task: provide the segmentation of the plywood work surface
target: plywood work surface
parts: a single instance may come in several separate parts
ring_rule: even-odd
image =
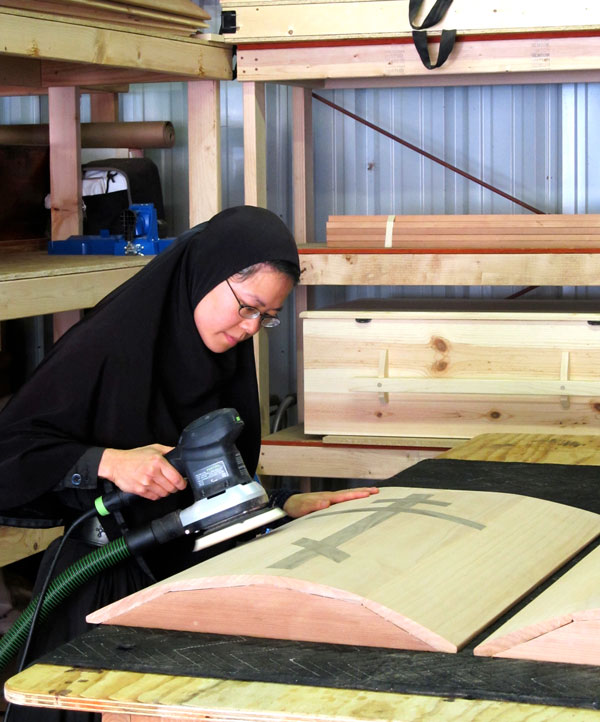
[[[386,487],[377,495],[309,515],[260,538],[225,553],[93,613],[88,621],[117,624],[387,647],[455,652],[600,533],[600,515],[518,495]]]
[[[480,722],[514,722],[532,719],[542,722],[557,722],[567,719],[573,722],[599,722],[600,712],[580,703],[594,688],[594,676],[589,674],[576,686],[583,695],[575,703],[579,708],[573,708],[573,699],[564,698],[553,706],[546,706],[539,701],[546,697],[542,692],[564,691],[568,685],[559,682],[560,677],[534,676],[535,670],[529,669],[530,684],[535,690],[530,703],[489,699],[464,699],[428,693],[402,694],[353,688],[333,689],[329,686],[318,687],[303,683],[284,684],[217,679],[208,675],[194,676],[131,672],[100,668],[76,668],[68,665],[36,664],[10,679],[5,688],[6,699],[16,704],[104,713],[104,722],[147,722],[152,719],[185,720],[211,719],[217,722],[341,722],[419,722],[425,719],[453,722],[457,720],[476,720]],[[295,674],[309,677],[319,673],[313,657]],[[299,650],[290,648],[286,656],[275,656],[275,660],[288,665]],[[185,650],[188,658],[195,647],[202,653],[202,644],[188,638]],[[245,667],[252,673],[256,657],[250,649]],[[232,662],[238,659],[244,640],[235,639],[236,653],[231,655]],[[172,639],[164,638],[162,656],[174,647]],[[211,640],[206,649],[207,655],[214,660],[215,656],[210,650]],[[382,667],[373,667],[375,676]],[[274,654],[270,654],[260,659],[272,659]]]
[[[470,440],[463,441],[452,448],[439,454],[437,458],[487,461],[494,462],[515,462],[545,464],[583,465],[596,466],[600,465],[600,435],[573,435],[531,434],[527,433],[517,434],[508,433],[502,434],[479,434]]]

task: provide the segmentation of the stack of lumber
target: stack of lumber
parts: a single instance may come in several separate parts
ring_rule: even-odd
[[[173,36],[188,37],[194,35],[207,26],[210,15],[191,0],[128,0],[124,2],[120,0],[0,0],[0,7],[42,14],[58,19],[76,19],[84,21],[112,25],[120,29],[128,28],[140,32],[150,32]]]
[[[363,215],[330,216],[326,225],[326,236],[327,246],[335,248],[454,249],[507,250],[547,250],[600,248],[600,214],[565,215],[561,214],[503,215]]]

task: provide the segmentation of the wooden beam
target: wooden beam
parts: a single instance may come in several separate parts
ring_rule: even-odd
[[[267,207],[266,153],[265,98],[265,85],[257,83],[243,85],[243,127],[244,149],[244,196],[246,204],[262,207]]]
[[[309,248],[299,250],[302,271],[301,283],[308,285],[499,285],[555,285],[592,286],[600,284],[600,253],[461,253],[426,253],[396,252],[361,253],[354,251],[343,251],[334,253]]]
[[[450,445],[458,444],[459,440],[438,439],[386,440],[376,440],[370,437],[345,437],[340,441],[304,434],[302,426],[294,426],[263,438],[259,460],[258,473],[262,475],[349,479],[363,479],[368,480],[387,479],[422,460],[434,458]]]
[[[188,82],[191,76],[182,74],[173,74],[148,70],[143,68],[119,67],[109,67],[102,65],[74,63],[66,61],[44,60],[41,63],[41,82],[43,87],[54,86],[66,86],[77,85],[88,88],[121,85],[126,86],[133,83],[147,83],[171,81]]]
[[[244,196],[246,204],[261,207],[267,207],[266,168],[265,88],[263,84],[250,83],[243,86],[243,116],[244,160]],[[270,408],[269,357],[267,332],[262,328],[254,337],[254,348],[261,415],[261,431],[263,436],[270,432]]]
[[[0,320],[12,319],[91,307],[109,292],[136,273],[141,268],[151,261],[153,257],[134,256],[128,257],[98,256],[67,256],[51,255],[43,253],[11,253],[3,255],[0,274]]]
[[[292,92],[292,151],[294,234],[297,244],[302,245],[314,241],[314,182],[312,100],[311,91],[300,87],[293,87]],[[308,288],[300,285],[295,291],[294,295],[296,326],[296,372],[298,421],[302,421],[304,416],[303,365],[303,346],[302,323],[299,315],[308,308]]]
[[[81,63],[89,63],[99,66],[128,68],[195,78],[232,79],[231,48],[221,43],[214,43],[201,39],[173,39],[126,31],[74,19],[68,21],[38,17],[31,13],[2,8],[0,12],[0,36],[3,52],[29,58],[34,53],[39,58]]]
[[[81,167],[81,148],[79,94],[79,88],[50,88],[48,93],[49,101],[50,184],[51,188],[52,240],[60,240],[82,232]]]
[[[237,44],[275,41],[285,43],[306,40],[318,41],[336,39],[398,37],[410,36],[413,29],[409,20],[409,0],[352,0],[312,3],[301,0],[289,0],[285,2],[274,2],[267,0],[223,0],[223,9],[236,11],[236,32],[227,37]],[[439,33],[444,29],[456,29],[460,36],[512,34],[528,32],[563,32],[568,29],[577,30],[597,30],[600,26],[600,9],[585,0],[572,0],[568,7],[556,4],[550,8],[545,0],[528,0],[526,10],[520,0],[506,0],[500,5],[493,0],[479,0],[475,3],[452,3],[441,19],[432,27],[432,32]],[[433,3],[427,3],[417,14],[415,24],[419,26]]]
[[[220,87],[218,81],[188,81],[188,122],[189,194],[189,223],[193,226],[209,219],[222,209],[221,158],[220,107]]]
[[[17,78],[19,85],[25,88],[35,88],[40,86],[41,82],[41,61],[34,58],[20,57],[16,57],[5,55],[0,55],[0,86],[12,86]]]
[[[459,42],[444,65],[433,72],[425,68],[412,43],[381,44],[376,41],[367,44],[329,45],[310,44],[296,47],[239,47],[237,57],[239,80],[287,82],[301,80],[378,78],[382,84],[395,78],[416,78],[421,86],[424,79],[439,84],[452,85],[457,77],[474,75],[478,77],[501,74],[505,83],[513,83],[512,74],[517,73],[539,74],[542,79],[548,73],[597,72],[600,65],[600,44],[597,37],[557,37],[553,38],[528,38],[493,40],[478,40]],[[437,56],[436,42],[432,42],[431,54]],[[447,82],[439,81],[447,76]]]

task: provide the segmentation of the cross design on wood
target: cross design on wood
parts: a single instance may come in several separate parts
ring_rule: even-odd
[[[434,517],[480,530],[486,526],[471,520],[434,510],[415,508],[419,504],[426,504],[441,507],[448,507],[452,503],[432,499],[433,493],[413,493],[403,498],[395,499],[373,499],[369,507],[356,509],[328,511],[326,515],[366,513],[362,518],[329,536],[319,540],[303,537],[292,543],[302,549],[277,562],[271,564],[268,568],[293,569],[318,556],[322,556],[340,564],[351,556],[338,547],[344,543],[354,538],[365,531],[401,513],[415,514]]]

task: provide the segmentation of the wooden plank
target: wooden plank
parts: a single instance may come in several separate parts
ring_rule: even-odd
[[[305,88],[295,87],[292,91],[292,123],[293,184],[294,200],[294,222],[293,231],[297,243],[302,244],[314,242],[314,180],[313,145],[312,110],[312,100],[311,91]]]
[[[302,245],[314,241],[314,179],[312,109],[312,99],[311,92],[305,88],[295,87],[292,91],[292,151],[294,234],[297,244]],[[301,322],[296,324],[295,337],[297,377],[296,381],[297,395],[297,419],[302,422],[304,413],[303,390],[303,340]],[[294,296],[295,316],[298,320],[301,313],[309,307],[308,290],[305,286],[295,288]]]
[[[148,32],[166,37],[174,36],[189,37],[207,25],[204,21],[193,18],[163,14],[105,0],[69,0],[66,4],[64,0],[5,0],[0,0],[0,7],[6,7],[16,10],[36,11],[38,17],[49,19],[63,19],[95,20],[115,29],[122,29],[137,32]]]
[[[267,204],[266,185],[266,137],[265,114],[265,88],[263,84],[248,84],[243,86],[243,126],[244,148],[244,198],[246,204],[265,208]]]
[[[127,257],[118,258],[107,256],[50,256],[46,253],[19,254],[2,255],[0,275],[0,320],[4,320],[91,307],[107,294],[130,277],[150,261],[152,257]]]
[[[428,83],[451,85],[472,74],[485,83],[488,75],[497,76],[505,83],[513,81],[513,73],[539,74],[541,78],[550,73],[568,74],[586,71],[596,72],[600,66],[600,45],[596,37],[526,38],[506,40],[474,40],[457,43],[447,62],[433,73],[424,66],[412,44],[392,43],[355,44],[331,46],[314,44],[307,47],[238,47],[238,80],[291,82],[301,80],[342,80],[366,78],[378,78],[382,87],[393,78],[418,78],[420,85],[426,76]],[[437,43],[431,42],[431,57],[437,57]],[[568,75],[563,75],[563,82],[568,82]],[[529,76],[524,82],[532,81]]]
[[[434,458],[440,452],[417,449],[357,448],[347,446],[343,447],[322,444],[316,447],[268,445],[262,445],[257,471],[262,479],[263,474],[275,476],[319,478],[380,480],[389,478],[425,459]]]
[[[437,285],[563,285],[584,286],[600,284],[600,254],[585,252],[561,253],[553,252],[495,253],[443,251],[436,253],[411,249],[404,252],[392,249],[387,253],[383,250],[362,253],[355,249],[325,252],[314,247],[299,249],[302,272],[301,283],[308,285]]]
[[[82,233],[83,221],[81,181],[81,136],[80,113],[80,92],[78,87],[61,87],[48,89],[49,122],[48,127],[50,158],[51,235],[51,240],[58,240]],[[82,317],[79,308],[56,313],[52,319],[54,340],[56,340]]]
[[[188,82],[190,78],[189,74],[167,74],[148,70],[132,68],[120,68],[97,65],[92,65],[51,60],[42,60],[41,64],[42,70],[40,92],[44,92],[47,87],[66,86],[76,85],[80,87],[89,89],[104,88],[108,90],[116,88],[115,92],[127,92],[128,85],[134,83],[156,83],[168,81]]]
[[[202,563],[87,616],[90,622],[194,631],[432,651],[455,652],[600,533],[600,515],[530,497],[488,492],[440,491],[385,486],[376,495],[299,518],[262,537]]]
[[[31,58],[31,48],[35,47],[36,57],[76,63],[89,63],[99,66],[118,67],[172,74],[178,77],[185,76],[198,79],[205,78],[229,80],[232,76],[231,59],[231,49],[221,43],[214,44],[207,40],[193,38],[187,39],[164,38],[105,27],[99,22],[94,26],[75,19],[68,22],[45,19],[23,11],[18,14],[8,8],[2,8],[0,12],[0,36],[4,53]]]
[[[410,35],[412,30],[409,20],[408,0],[361,0],[308,3],[301,0],[277,2],[256,0],[224,0],[223,9],[236,11],[236,32],[230,36],[232,42],[294,41],[311,39],[396,37]],[[600,11],[585,0],[576,0],[567,8],[556,6],[550,11],[544,0],[530,0],[526,8],[517,0],[508,0],[500,6],[492,0],[480,0],[475,3],[451,4],[441,21],[433,27],[438,34],[442,29],[456,29],[461,36],[471,34],[493,34],[572,29],[597,29],[600,25]],[[425,4],[425,8],[417,16],[416,25],[420,24],[432,4]]]
[[[521,228],[528,228],[537,229],[541,228],[571,226],[598,227],[600,223],[600,214],[522,214],[431,214],[373,215],[330,215],[326,224],[332,226],[371,227],[375,225],[386,227],[391,216],[394,227],[402,227],[413,224],[418,226],[431,225],[438,229],[447,226],[474,226],[479,229],[490,227],[515,225]]]
[[[535,599],[516,614],[474,649],[474,655],[557,662],[600,665],[600,593],[597,582],[600,572],[600,548],[596,548]]]
[[[189,219],[190,227],[207,220],[222,209],[220,109],[220,90],[218,81],[188,81],[188,131]]]
[[[81,149],[79,111],[79,90],[75,88],[50,88],[48,93],[49,103],[50,186],[51,191],[52,239],[57,240],[81,233],[82,229],[81,176]]]
[[[19,527],[0,526],[0,567],[4,566],[42,551],[56,538],[63,533],[63,528],[59,527],[47,529],[31,529]]]
[[[505,252],[511,249],[520,251],[538,249],[544,251],[567,249],[598,250],[600,237],[600,216],[596,214],[537,214],[423,215],[397,215],[330,216],[326,224],[327,246],[331,248],[353,248],[444,249],[458,251],[466,249],[484,249]]]
[[[371,446],[408,447],[412,448],[417,447],[434,451],[440,451],[444,448],[452,448],[463,443],[464,440],[455,437],[451,438],[401,437],[357,436],[341,435],[333,435],[327,435],[322,437],[322,441],[326,445],[330,444],[358,446]]]
[[[453,722],[458,719],[490,722],[501,719],[505,722],[521,722],[527,718],[548,722],[562,722],[567,719],[577,722],[598,722],[600,714],[597,710],[482,700],[441,698],[434,695],[410,695],[354,690],[191,677],[63,667],[41,664],[35,664],[7,681],[4,694],[11,703],[54,709],[75,710],[103,713],[103,722],[148,722],[152,720],[197,720],[206,718],[221,722],[312,722],[383,722],[419,722],[425,719]]]
[[[246,204],[261,207],[267,207],[266,162],[265,90],[263,84],[248,84],[243,87],[243,128],[244,150],[244,198]],[[270,430],[270,408],[268,339],[266,331],[262,329],[254,338],[254,349],[261,414],[261,435],[267,435]]]

